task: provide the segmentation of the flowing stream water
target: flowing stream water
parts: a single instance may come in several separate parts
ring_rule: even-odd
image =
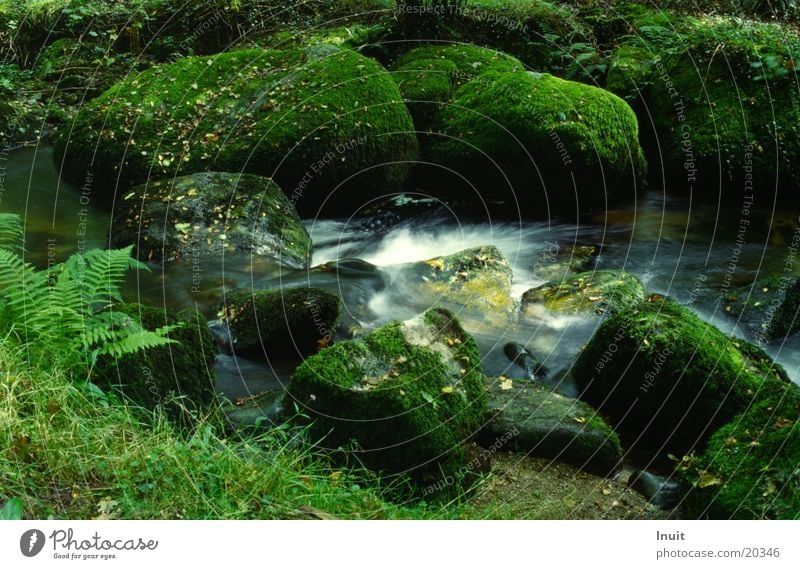
[[[542,262],[576,244],[595,246],[599,254],[592,258],[590,268],[621,268],[637,275],[650,292],[669,295],[686,304],[727,333],[746,334],[718,301],[723,285],[742,286],[767,276],[800,273],[787,259],[797,220],[791,215],[751,212],[744,224],[739,210],[692,204],[688,199],[668,197],[649,191],[637,203],[582,219],[579,224],[554,219],[514,221],[459,214],[437,201],[399,198],[389,207],[358,218],[305,220],[314,243],[313,266],[328,263],[328,269],[292,270],[278,266],[275,262],[242,255],[187,260],[132,273],[126,289],[127,300],[174,308],[196,307],[212,320],[223,291],[238,287],[283,287],[308,283],[342,296],[349,325],[369,329],[394,319],[407,319],[430,307],[437,299],[408,274],[408,264],[482,245],[496,245],[510,261],[514,274],[514,297],[545,281]],[[40,266],[60,261],[76,251],[108,246],[109,231],[113,231],[108,210],[97,206],[93,194],[59,179],[52,160],[52,148],[38,147],[14,152],[0,161],[0,211],[18,213],[26,220],[26,260]],[[502,352],[509,340],[523,344],[554,372],[546,380],[565,394],[574,395],[575,389],[564,372],[601,320],[594,316],[562,316],[546,312],[513,321],[460,309],[458,315],[467,330],[478,340],[486,374],[521,374]],[[237,398],[284,386],[293,368],[284,362],[256,363],[221,354],[217,362],[218,387],[227,397]],[[793,337],[783,343],[764,346],[796,382],[800,379],[800,339]],[[329,270],[332,262],[343,259],[338,270]]]

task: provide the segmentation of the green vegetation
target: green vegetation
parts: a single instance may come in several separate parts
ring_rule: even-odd
[[[125,304],[112,307],[109,311],[127,316],[130,321],[139,322],[146,330],[170,329],[169,338],[172,344],[148,348],[138,353],[119,356],[100,358],[91,377],[92,381],[106,392],[114,391],[141,407],[150,411],[162,407],[167,417],[190,424],[199,416],[209,411],[216,402],[214,364],[217,351],[205,318],[196,311],[191,309],[175,314],[167,310],[134,304]]]
[[[18,251],[22,229],[21,220],[16,216],[0,213],[0,334],[25,346],[32,361],[45,361],[70,371],[86,366],[92,368],[101,356],[119,357],[172,343],[166,336],[175,328],[167,324],[152,331],[142,327],[141,323],[121,313],[107,310],[108,306],[121,301],[120,286],[129,268],[147,270],[145,266],[131,258],[131,248],[105,251],[95,250],[73,255],[64,263],[56,264],[46,270],[38,270],[20,257]]]
[[[416,159],[417,143],[410,117],[391,76],[375,62],[354,52],[325,45],[283,52],[253,49],[229,52],[210,57],[185,58],[173,64],[154,67],[118,84],[80,110],[69,132],[58,141],[56,152],[66,177],[83,183],[90,164],[92,177],[108,191],[117,182],[133,185],[162,176],[210,170],[239,172],[243,170],[272,177],[292,198],[299,210],[315,212],[321,204],[333,209],[335,202],[326,201],[329,192],[347,179],[335,195],[341,208],[351,204],[352,197],[396,187],[404,180],[409,166],[403,161]]]
[[[797,467],[800,456],[800,434],[797,419],[800,414],[800,391],[795,384],[770,385],[770,391],[762,391],[752,406],[743,413],[735,417],[712,436],[704,453],[684,458],[678,467],[679,475],[689,488],[686,503],[689,516],[716,519],[798,519],[800,515],[800,474]]]
[[[400,57],[392,69],[393,75],[408,106],[417,128],[421,130],[427,129],[433,119],[440,103],[445,103],[450,100],[455,90],[468,81],[488,71],[509,72],[524,71],[524,67],[517,59],[498,51],[467,44],[435,44],[416,48]]]
[[[440,110],[434,122],[434,132],[444,135],[431,140],[429,153],[432,160],[458,172],[480,188],[492,188],[495,193],[490,197],[517,201],[522,204],[552,211],[575,211],[575,183],[581,209],[597,208],[632,195],[645,170],[645,163],[638,139],[637,117],[626,103],[607,91],[543,74],[489,72],[459,88],[451,105]],[[598,187],[598,181],[602,181],[602,192]]]
[[[278,186],[268,178],[245,174],[206,172],[146,184],[132,189],[115,209],[113,245],[137,243],[135,254],[142,261],[166,261],[226,253],[242,252],[272,258],[291,266],[306,267],[311,253],[311,241],[294,208]]]
[[[324,447],[335,448],[356,442],[359,456],[369,467],[395,474],[412,474],[418,481],[434,483],[445,477],[459,474],[467,463],[463,446],[482,424],[486,401],[480,358],[474,339],[465,333],[453,315],[444,309],[433,309],[411,321],[390,323],[358,340],[338,343],[303,362],[295,373],[287,394],[302,413],[312,420],[311,433]]]
[[[685,452],[704,443],[717,429],[748,408],[754,398],[768,379],[779,385],[787,383],[785,373],[761,350],[743,340],[728,337],[713,326],[702,321],[690,310],[669,299],[651,298],[648,302],[610,317],[598,329],[575,363],[573,371],[585,399],[616,421],[618,431],[645,447],[659,448],[663,443],[677,452]]]

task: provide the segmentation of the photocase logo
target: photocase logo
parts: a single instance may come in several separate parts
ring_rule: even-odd
[[[45,534],[41,531],[37,529],[31,529],[23,533],[20,539],[20,549],[23,555],[27,557],[33,557],[40,553],[45,544]]]

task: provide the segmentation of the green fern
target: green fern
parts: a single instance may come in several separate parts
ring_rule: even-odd
[[[30,349],[40,352],[52,360],[58,360],[61,365],[84,364],[91,368],[100,355],[120,356],[176,342],[167,337],[178,326],[166,326],[152,331],[144,329],[140,323],[129,316],[108,309],[122,300],[120,289],[129,268],[148,270],[145,265],[132,258],[132,247],[116,250],[95,250],[73,255],[64,262],[42,271],[23,261],[15,244],[22,242],[22,225],[18,216],[0,213],[0,332],[13,334]]]

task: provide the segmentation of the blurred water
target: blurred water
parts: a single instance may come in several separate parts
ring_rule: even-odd
[[[475,219],[475,215],[461,215],[447,207],[418,208],[412,216],[387,215],[378,208],[369,215],[347,220],[305,220],[315,246],[312,270],[289,270],[272,261],[240,254],[189,260],[132,273],[125,291],[128,300],[175,308],[196,307],[212,320],[223,291],[238,287],[284,287],[310,284],[340,295],[344,299],[347,325],[367,330],[391,320],[410,318],[442,300],[425,290],[413,263],[480,245],[496,245],[508,259],[514,271],[513,294],[518,299],[524,291],[553,277],[552,271],[544,276],[540,269],[548,251],[564,251],[574,244],[595,245],[599,252],[592,265],[597,268],[622,268],[639,276],[650,291],[673,296],[728,333],[744,334],[735,320],[726,316],[717,300],[724,284],[737,287],[767,276],[785,274],[788,248],[798,220],[788,213],[751,213],[743,233],[739,209],[724,210],[650,193],[639,203],[586,218],[579,224],[550,220]],[[82,248],[105,247],[112,228],[108,211],[98,206],[96,196],[81,194],[81,189],[59,180],[49,147],[11,153],[6,162],[0,211],[20,213],[26,221],[26,259],[38,265],[60,260]],[[545,312],[517,320],[472,312],[462,307],[452,307],[481,348],[486,373],[522,377],[523,371],[510,363],[501,350],[507,341],[521,342],[553,371],[547,380],[566,393],[574,393],[574,387],[561,377],[601,320],[595,316],[560,316]],[[285,384],[292,367],[280,364],[270,367],[221,357],[217,367],[221,389],[233,398]],[[795,337],[782,344],[764,346],[797,382],[800,373],[800,339]],[[347,263],[338,269],[329,263],[343,258],[364,260]]]

